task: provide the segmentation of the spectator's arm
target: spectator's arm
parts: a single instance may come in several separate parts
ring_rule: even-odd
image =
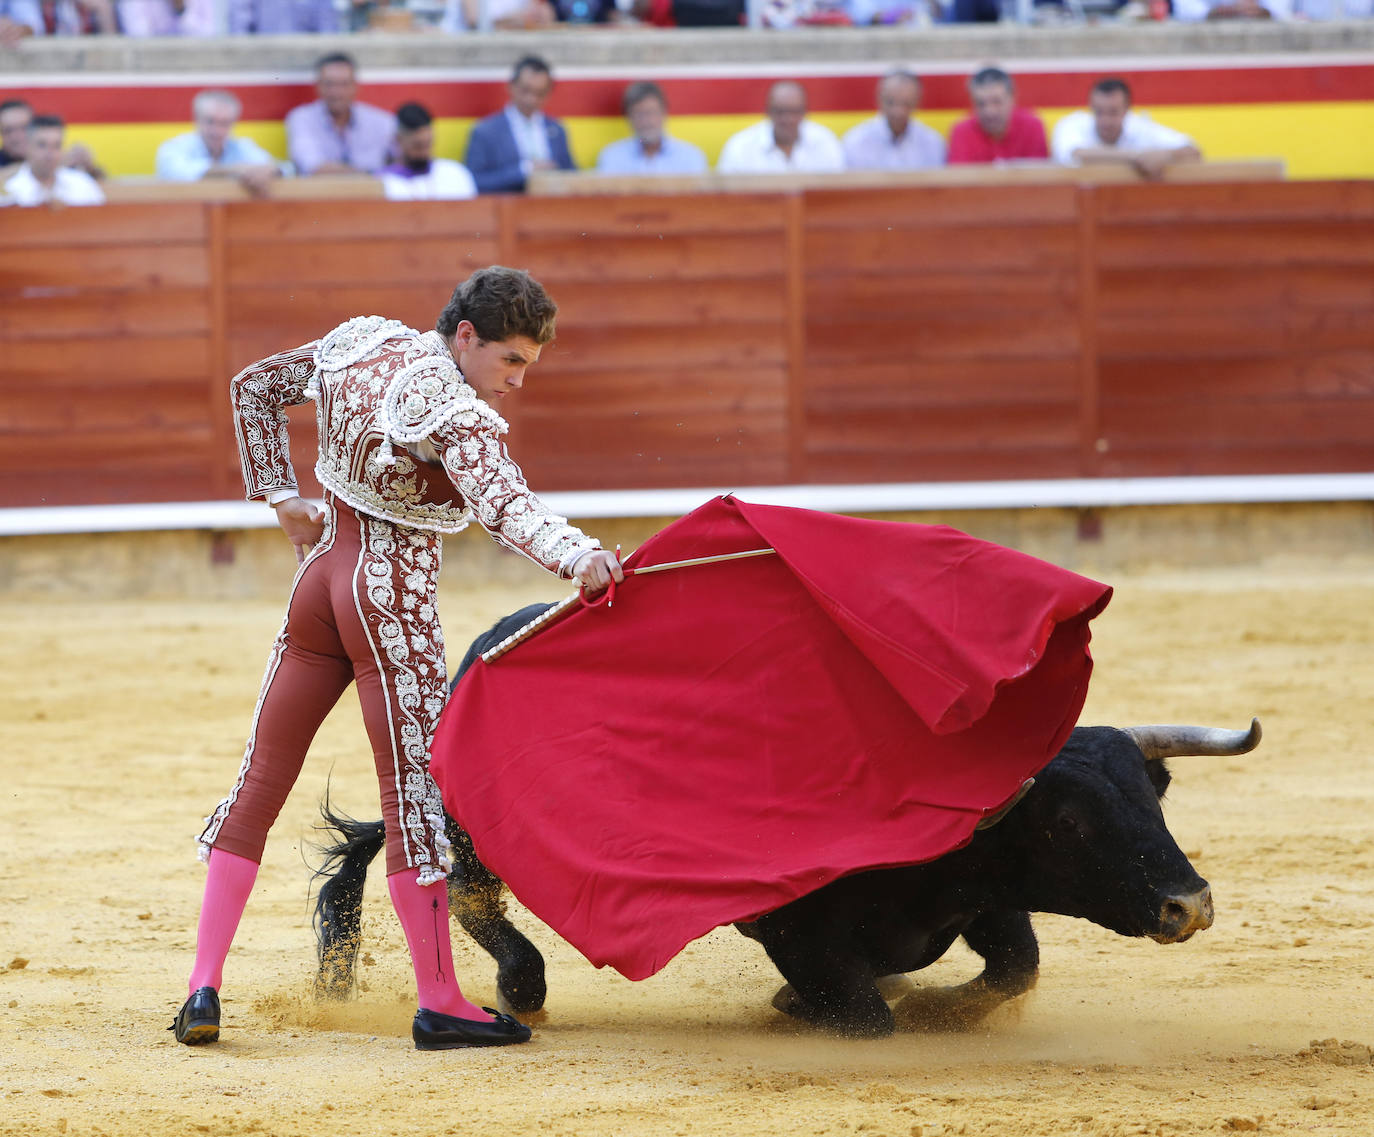
[[[474,130],[470,136],[464,163],[472,174],[479,192],[484,193],[517,191],[523,190],[526,180],[526,173],[520,161],[497,164],[494,149],[485,132]]]

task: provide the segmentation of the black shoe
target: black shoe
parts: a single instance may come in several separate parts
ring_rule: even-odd
[[[527,1042],[531,1037],[531,1029],[509,1015],[484,1007],[484,1011],[495,1016],[493,1021],[467,1020],[423,1009],[418,1010],[413,1022],[412,1034],[417,1050],[439,1050],[475,1046],[495,1046]]]
[[[216,1042],[219,1036],[220,1016],[220,1004],[215,988],[206,986],[196,990],[182,1006],[169,1030],[173,1030],[177,1041],[189,1045],[199,1045]]]

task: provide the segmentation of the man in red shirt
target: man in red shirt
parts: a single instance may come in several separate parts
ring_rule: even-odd
[[[988,163],[1008,160],[1049,159],[1045,128],[1037,115],[1016,106],[1013,80],[1005,71],[995,67],[986,67],[974,74],[969,81],[973,115],[956,124],[951,133],[947,163]]]

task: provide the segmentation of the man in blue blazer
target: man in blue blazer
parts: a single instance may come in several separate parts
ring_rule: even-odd
[[[550,66],[538,56],[525,56],[515,64],[509,86],[510,100],[504,110],[480,120],[473,128],[469,137],[464,163],[472,173],[480,193],[523,192],[529,175],[534,170],[553,169],[572,170],[576,168],[568,147],[565,129],[557,120],[544,116],[542,109],[554,86]]]

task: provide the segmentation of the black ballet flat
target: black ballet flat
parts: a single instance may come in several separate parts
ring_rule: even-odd
[[[220,1018],[220,1004],[215,988],[206,986],[196,990],[182,1006],[169,1030],[173,1030],[177,1041],[189,1045],[200,1045],[216,1042],[219,1036]]]
[[[531,1037],[531,1029],[509,1015],[484,1007],[484,1011],[495,1016],[492,1021],[467,1020],[420,1008],[413,1021],[412,1033],[416,1050],[441,1050],[467,1047],[496,1046],[527,1042]]]

